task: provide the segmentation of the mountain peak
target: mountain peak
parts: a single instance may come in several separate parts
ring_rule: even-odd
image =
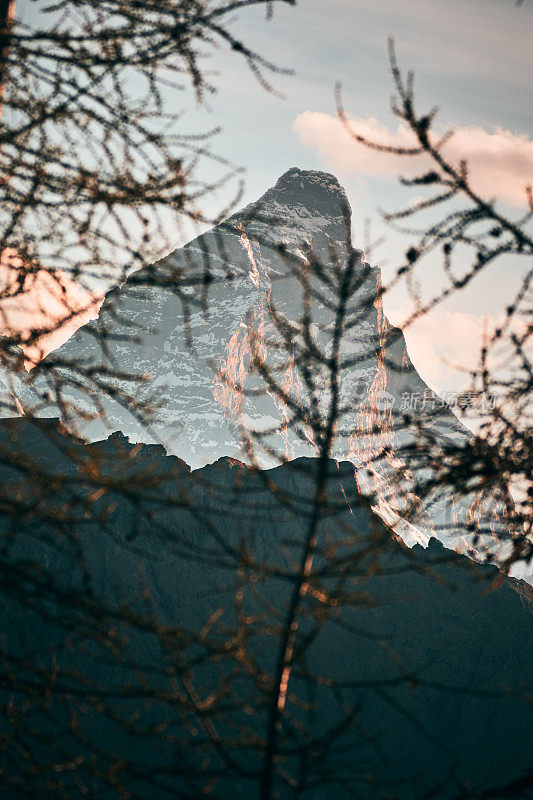
[[[244,222],[249,232],[253,235],[261,233],[262,238],[276,236],[278,240],[315,240],[314,244],[326,242],[326,237],[342,246],[351,240],[351,209],[345,190],[333,174],[316,170],[308,170],[292,167],[280,176],[274,185],[270,188],[257,200],[230,218],[229,223]]]
[[[328,191],[345,196],[345,191],[334,174],[322,171],[314,170],[307,170],[296,167],[292,167],[280,176],[275,184],[275,188],[294,188],[301,189],[307,186],[320,187]]]
[[[351,210],[345,190],[334,175],[329,173],[315,170],[306,170],[296,167],[292,167],[280,176],[274,186],[260,199],[271,201],[273,196],[285,205],[294,206],[305,206],[337,216],[341,212],[343,216],[349,217]]]

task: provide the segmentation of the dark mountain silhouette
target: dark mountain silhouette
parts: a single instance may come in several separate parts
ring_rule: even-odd
[[[225,799],[258,797],[258,779],[280,637],[313,503],[317,459],[301,458],[261,474],[227,457],[196,471],[155,445],[134,445],[118,432],[105,441],[84,445],[55,421],[19,418],[0,424],[2,657],[0,661],[0,795],[4,798],[142,798],[160,800],[212,796]],[[505,798],[507,785],[523,786],[531,758],[533,719],[524,695],[531,692],[533,653],[528,586],[452,552],[432,538],[428,548],[407,548],[370,508],[353,483],[353,464],[330,462],[311,583],[302,608],[276,766],[277,797],[319,800],[485,796]],[[290,787],[294,778],[305,782],[300,795]]]

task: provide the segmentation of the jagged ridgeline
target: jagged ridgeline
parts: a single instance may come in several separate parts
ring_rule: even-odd
[[[318,459],[304,458],[259,473],[227,457],[196,471],[158,446],[132,445],[121,433],[89,446],[73,438],[57,420],[5,419],[0,426],[1,551],[0,780],[2,798],[135,798],[165,800],[210,796],[224,800],[259,797],[276,685],[277,662],[316,497]],[[438,542],[408,548],[386,527],[355,488],[352,463],[328,463],[325,498],[320,505],[312,573],[298,615],[291,667],[276,744],[273,797],[307,799],[504,797],[524,784],[530,762],[533,720],[526,696],[531,693],[533,656],[528,586],[443,548]]]
[[[357,465],[360,488],[374,496],[374,508],[409,543],[426,543],[434,534],[450,547],[473,546],[473,525],[488,549],[505,530],[505,510],[497,498],[472,495],[458,499],[442,488],[418,504],[417,486],[432,477],[423,461],[419,467],[405,456],[421,439],[404,424],[403,397],[425,398],[412,412],[438,450],[463,446],[470,435],[418,375],[409,358],[402,333],[389,325],[382,308],[380,270],[365,263],[362,252],[352,249],[350,211],[345,192],[333,175],[291,168],[258,201],[151,267],[136,273],[107,295],[98,322],[81,329],[31,375],[31,387],[21,387],[20,400],[43,416],[60,416],[68,429],[93,441],[119,430],[133,442],[161,442],[168,453],[177,455],[195,469],[226,455],[248,461],[251,453],[243,453],[243,436],[253,439],[253,457],[263,466],[272,466],[281,460],[316,455],[316,442],[305,424],[290,425],[290,406],[271,390],[250,372],[252,340],[285,394],[296,404],[310,402],[298,356],[297,334],[279,350],[274,343],[281,338],[273,323],[274,315],[291,325],[302,319],[305,304],[300,265],[311,262],[311,335],[324,354],[331,352],[334,295],[327,281],[338,265],[355,258],[357,284],[349,303],[349,326],[340,346],[347,364],[340,377],[340,405],[344,406],[331,455]],[[327,366],[306,365],[320,404],[328,403]]]

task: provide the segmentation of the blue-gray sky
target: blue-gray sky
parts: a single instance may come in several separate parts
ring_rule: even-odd
[[[361,246],[364,219],[371,218],[375,235],[384,232],[376,209],[394,210],[409,196],[396,185],[396,170],[360,153],[355,157],[331,126],[335,116],[334,85],[341,80],[346,111],[371,129],[393,137],[402,136],[390,111],[391,82],[387,57],[387,37],[394,35],[401,67],[415,70],[417,99],[421,109],[439,105],[438,130],[459,129],[458,146],[463,144],[485,179],[484,190],[492,191],[492,181],[505,198],[516,198],[517,182],[533,181],[533,55],[533,0],[525,0],[519,8],[513,0],[299,0],[296,6],[275,3],[274,18],[266,22],[264,6],[242,10],[232,22],[233,32],[275,64],[294,70],[294,75],[266,75],[282,96],[266,93],[237,54],[220,51],[210,55],[204,66],[214,72],[212,80],[218,90],[203,108],[196,105],[189,92],[167,96],[171,111],[185,111],[180,123],[182,132],[191,133],[221,125],[223,131],[212,143],[212,150],[245,169],[246,186],[242,203],[254,201],[290,166],[333,171],[346,188],[353,210],[354,244]],[[454,376],[441,357],[472,364],[485,316],[494,319],[517,287],[521,266],[503,260],[421,325],[417,334],[407,334],[412,358],[430,383],[440,389],[452,388]],[[386,243],[374,256],[387,278],[400,260],[406,243],[386,229]],[[400,322],[406,299],[399,293],[386,298],[386,310],[395,322]],[[19,0],[17,14],[30,20],[37,7],[31,0]],[[207,212],[217,210],[229,198],[226,191],[209,200]],[[441,278],[436,267],[429,267],[425,278],[428,290]],[[508,213],[518,214],[520,209],[511,203]],[[206,163],[203,176],[211,177]]]
[[[531,135],[533,100],[532,63],[533,4],[528,0],[518,9],[512,0],[306,0],[300,0],[295,7],[277,5],[273,21],[264,23],[264,12],[257,9],[241,13],[233,28],[278,65],[295,69],[295,76],[272,78],[275,87],[285,94],[285,99],[266,95],[242,63],[233,57],[213,57],[213,65],[221,70],[215,81],[221,93],[210,101],[211,111],[205,117],[224,127],[216,149],[247,169],[247,195],[250,200],[266,189],[281,172],[293,165],[318,169],[325,165],[317,153],[303,146],[292,129],[295,116],[310,110],[335,114],[334,83],[343,82],[345,105],[356,116],[372,116],[389,125],[393,122],[389,109],[391,86],[386,49],[387,36],[395,35],[401,64],[416,71],[418,97],[421,106],[439,105],[441,126],[481,126],[489,131],[497,126]],[[387,202],[388,186],[367,186],[363,208],[354,208],[356,214]]]
[[[524,170],[523,183],[533,180],[533,98],[532,65],[533,3],[527,0],[518,8],[512,0],[300,0],[295,7],[277,5],[272,22],[264,21],[264,9],[246,10],[235,19],[234,30],[276,64],[295,70],[294,76],[271,76],[272,83],[285,97],[266,94],[240,60],[219,53],[210,60],[220,74],[213,79],[220,92],[209,101],[209,110],[188,112],[183,120],[192,127],[220,123],[224,129],[214,145],[215,150],[246,169],[245,201],[255,200],[290,166],[334,171],[346,188],[353,208],[355,244],[361,240],[364,218],[372,218],[375,232],[381,232],[377,207],[391,210],[408,196],[398,188],[392,174],[373,175],[356,159],[356,169],[336,158],[335,142],[322,141],[322,151],[300,135],[309,111],[335,116],[334,85],[341,80],[345,107],[356,119],[370,119],[394,132],[398,123],[390,112],[391,83],[387,55],[387,37],[394,35],[401,66],[415,70],[417,99],[421,109],[439,105],[437,128],[442,131],[451,127],[470,131],[470,155],[476,155],[476,136],[484,136],[484,163],[498,175],[498,152],[503,141],[494,137],[499,128],[512,138],[507,161],[514,170],[514,178]],[[495,317],[516,286],[521,267],[503,261],[453,301],[410,342],[415,359],[430,359],[430,341],[449,338],[438,346],[433,370],[425,374],[441,385],[454,378],[440,360],[440,355],[457,361],[464,349],[465,362],[471,363],[476,346],[462,344],[479,340],[484,316]],[[377,258],[383,260],[384,274],[395,265],[403,243],[391,232]],[[394,316],[393,305],[403,305],[401,296],[389,301],[389,312]],[[303,115],[305,121],[295,128],[295,121]],[[518,208],[509,207],[509,213],[518,213]]]

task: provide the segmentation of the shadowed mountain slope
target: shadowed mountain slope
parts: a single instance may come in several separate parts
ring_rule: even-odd
[[[83,795],[104,800],[126,797],[166,800],[210,796],[225,799],[258,797],[277,661],[292,590],[307,538],[316,490],[317,460],[301,458],[261,474],[227,458],[196,471],[158,447],[133,445],[121,433],[89,446],[79,442],[54,420],[31,421],[21,418],[1,423],[0,607],[3,621],[0,669],[0,780],[2,797],[78,798]],[[292,668],[281,725],[275,783],[277,797],[328,800],[394,798],[509,796],[498,788],[523,777],[530,765],[533,716],[524,696],[531,692],[533,656],[528,586],[446,550],[433,539],[428,549],[404,546],[355,490],[351,463],[329,464],[309,588],[301,603]]]

